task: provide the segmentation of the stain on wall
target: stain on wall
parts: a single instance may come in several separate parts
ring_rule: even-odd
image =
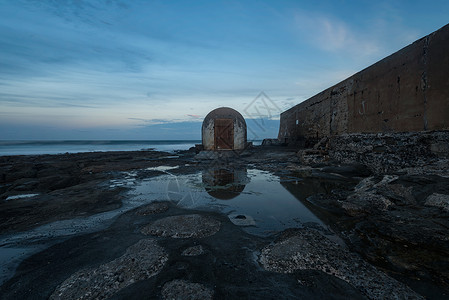
[[[438,130],[449,130],[449,24],[442,28],[387,57],[382,60],[286,111],[281,114],[280,128],[278,137],[281,141],[289,143],[299,143],[305,140],[311,140],[348,133],[407,132]]]

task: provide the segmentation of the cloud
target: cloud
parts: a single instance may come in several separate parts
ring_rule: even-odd
[[[299,37],[310,43],[315,47],[323,51],[337,53],[345,52],[349,54],[356,54],[362,56],[369,56],[378,53],[380,49],[376,40],[366,32],[365,33],[357,31],[354,26],[350,26],[345,22],[333,16],[318,13],[308,12],[298,10],[295,14],[295,23],[299,33]]]
[[[188,114],[186,115],[195,119],[199,119],[203,117],[199,115],[190,114]]]
[[[316,20],[317,32],[316,37],[319,44],[322,48],[328,51],[340,50],[345,47],[354,42],[354,38],[353,35],[345,24],[341,22],[321,17]]]
[[[377,9],[387,2],[369,4],[369,14],[365,4],[334,1],[320,5],[304,3],[277,2],[261,5],[251,2],[220,2],[192,7],[191,2],[179,1],[51,0],[3,1],[0,12],[0,111],[14,124],[35,122],[57,127],[70,121],[74,129],[84,129],[93,125],[142,130],[143,136],[151,129],[163,131],[161,126],[172,123],[193,122],[196,127],[207,113],[220,106],[229,106],[244,114],[244,110],[263,89],[282,110],[288,108],[332,85],[404,46],[404,41],[414,36],[401,19],[393,17],[402,13],[397,7],[405,4],[391,4],[392,9]],[[185,132],[181,127],[170,131]]]
[[[28,107],[51,108],[68,108],[72,107],[85,108],[98,108],[98,105],[91,105],[76,103],[72,97],[54,96],[45,96],[44,101],[41,96],[25,95],[12,94],[4,93],[0,93],[0,105],[4,106],[13,107]]]
[[[130,117],[129,120],[137,121],[143,123],[138,125],[142,126],[155,125],[182,122],[182,120],[176,119],[159,119],[161,118],[150,119],[140,118]]]
[[[39,1],[21,2],[17,1],[13,4],[3,3],[0,21],[0,45],[2,56],[2,74],[25,76],[47,75],[48,66],[56,65],[60,66],[81,64],[91,70],[114,72],[118,71],[140,72],[144,66],[155,59],[157,50],[151,47],[154,39],[146,37],[137,37],[121,31],[120,26],[116,21],[113,27],[105,28],[104,23],[96,24],[100,18],[118,18],[122,12],[121,5],[111,5],[114,1],[108,1],[107,5],[101,1],[92,6],[93,1]],[[101,3],[103,11],[99,12]]]

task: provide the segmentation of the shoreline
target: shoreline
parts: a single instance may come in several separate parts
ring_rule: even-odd
[[[143,151],[147,150],[162,151],[167,151],[172,152],[178,150],[186,150],[198,143],[202,142],[199,140],[17,140],[8,141],[2,140],[0,143],[0,156],[29,155],[44,155],[46,154],[57,155],[69,153],[105,152],[132,151]]]
[[[251,168],[265,171],[278,177],[287,191],[296,197],[305,191],[301,182],[307,182],[311,194],[299,200],[328,226],[345,244],[346,250],[363,258],[362,264],[373,265],[401,283],[402,289],[389,288],[399,295],[423,295],[431,299],[442,299],[448,295],[449,275],[447,271],[449,247],[446,239],[449,234],[448,213],[441,204],[441,198],[448,194],[449,179],[436,174],[404,174],[396,173],[374,174],[357,164],[341,164],[329,161],[305,164],[303,157],[294,148],[258,146],[247,150],[239,156],[219,159],[197,160],[195,151],[179,151],[175,154],[166,152],[148,151],[98,152],[56,155],[0,156],[0,236],[12,236],[60,221],[86,217],[118,210],[131,187],[137,182],[150,179],[165,173],[160,167],[173,167],[170,171],[173,175],[193,174],[209,168]],[[323,288],[327,296],[333,293],[354,297],[375,297],[368,292],[367,282],[360,279],[367,275],[349,269],[349,274],[330,273],[325,270],[301,271],[306,265],[292,265],[294,260],[283,262],[287,269],[271,269],[276,258],[266,253],[273,253],[274,248],[266,248],[268,244],[283,245],[295,240],[304,240],[311,243],[310,253],[319,253],[317,262],[336,251],[331,244],[327,252],[314,247],[316,229],[305,227],[296,231],[279,232],[267,237],[259,237],[249,234],[220,214],[204,211],[193,211],[168,203],[167,212],[162,213],[164,217],[192,213],[217,219],[233,236],[220,232],[205,239],[184,239],[181,248],[194,241],[207,249],[206,260],[218,257],[214,247],[221,243],[217,235],[224,234],[228,240],[249,241],[250,252],[243,255],[241,263],[258,274],[253,281],[261,285],[268,283],[261,279],[269,274],[275,282],[288,281],[286,290],[316,299],[324,295],[314,285],[328,284]],[[0,287],[1,292],[11,297],[15,295],[30,296],[21,286],[37,287],[35,281],[47,272],[27,267],[58,249],[66,249],[76,241],[85,241],[90,236],[108,236],[121,239],[119,223],[129,229],[134,242],[142,238],[138,233],[142,225],[163,218],[157,212],[135,221],[136,208],[117,215],[106,228],[93,233],[72,234],[42,252],[34,254],[18,265],[17,273]],[[231,288],[238,285],[218,276],[213,263],[207,266],[195,261],[195,256],[187,262],[191,275],[182,272],[173,277],[195,283],[201,282],[196,269],[215,274],[210,279],[202,278],[202,284],[209,288],[215,286],[215,294],[227,297],[241,295],[260,296],[247,281],[250,276],[246,271],[236,276],[243,282],[239,294]],[[313,183],[336,179],[354,183],[314,195]],[[53,280],[46,280],[40,295],[44,298],[49,296],[62,281],[70,277],[73,266]],[[156,286],[169,284],[170,267],[164,266],[158,275],[144,280],[160,284],[148,289],[162,297],[162,290]],[[137,296],[137,287],[143,288],[137,283],[117,291],[118,295]],[[172,251],[178,251],[171,238],[155,237],[159,244]],[[342,251],[332,268],[343,268],[350,254]],[[240,251],[234,247],[226,245],[227,259],[218,258],[224,263]],[[128,172],[133,172],[131,184],[111,187],[111,182],[123,182]],[[174,266],[186,260],[173,252],[168,259]],[[86,258],[82,265],[98,265],[99,261]],[[28,198],[10,198],[21,194],[39,194]],[[295,276],[310,285],[293,284]],[[87,248],[87,252],[97,251],[99,244]],[[281,251],[296,251],[294,244]],[[112,259],[120,256],[118,252],[107,254]],[[293,268],[294,276],[284,272]],[[267,249],[264,257],[260,256],[262,249]],[[280,292],[273,288],[273,295]],[[57,261],[51,265],[57,269]],[[375,287],[381,293],[382,287]]]

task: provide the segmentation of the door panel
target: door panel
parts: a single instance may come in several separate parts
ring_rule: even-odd
[[[215,119],[214,126],[214,132],[215,148],[216,150],[225,149],[233,149],[234,147],[234,127],[233,120],[231,119]]]

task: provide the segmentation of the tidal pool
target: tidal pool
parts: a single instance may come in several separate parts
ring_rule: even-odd
[[[175,175],[166,170],[164,175],[147,179],[136,185],[130,192],[136,202],[173,201],[179,206],[185,208],[213,211],[218,211],[227,215],[234,224],[241,226],[250,234],[265,236],[290,228],[300,228],[306,226],[311,226],[329,232],[327,226],[302,203],[306,198],[314,194],[328,193],[333,189],[346,184],[343,179],[303,178],[290,175],[283,178],[262,170],[254,169],[212,168],[190,175]]]
[[[338,238],[330,232],[326,225],[303,204],[309,196],[320,193],[328,193],[333,189],[348,185],[345,178],[310,177],[291,174],[281,177],[262,170],[241,168],[213,168],[186,175],[175,175],[171,172],[178,167],[162,166],[147,169],[162,172],[166,174],[139,181],[135,172],[124,172],[124,178],[114,179],[104,184],[110,188],[125,187],[130,189],[122,204],[118,209],[84,217],[57,221],[22,232],[4,235],[0,235],[0,285],[13,276],[17,266],[26,258],[51,246],[74,236],[102,230],[106,228],[120,215],[130,210],[155,201],[171,201],[182,207],[210,211],[216,211],[226,214],[232,222],[251,234],[262,236],[267,236],[288,228],[313,227],[338,242]]]

